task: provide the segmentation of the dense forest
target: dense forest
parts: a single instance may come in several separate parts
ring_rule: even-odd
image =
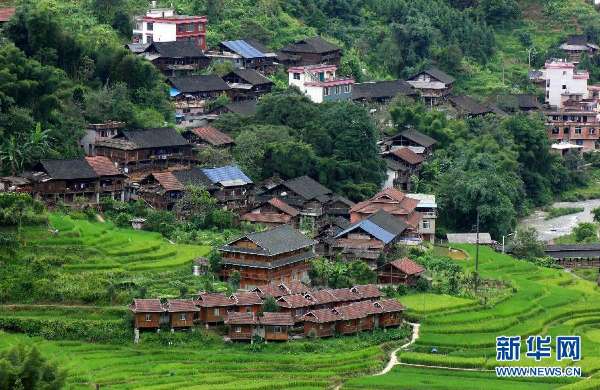
[[[582,0],[522,0],[288,0],[176,0],[171,2],[180,14],[207,14],[209,47],[225,39],[256,38],[275,50],[300,38],[320,34],[343,47],[341,73],[363,80],[404,78],[429,65],[435,65],[457,78],[456,91],[493,101],[503,94],[535,91],[527,79],[527,71],[554,54],[567,34],[580,31],[597,43],[600,37],[600,23],[597,11]],[[149,2],[143,0],[20,0],[16,16],[3,28],[0,46],[0,171],[13,175],[42,158],[80,156],[77,144],[86,123],[111,119],[126,121],[129,127],[173,126],[173,111],[163,76],[149,63],[128,52],[123,45],[131,40],[132,16],[143,13]],[[452,228],[469,228],[477,209],[481,212],[483,225],[497,235],[511,230],[518,216],[536,206],[548,203],[560,192],[582,183],[586,176],[570,174],[581,166],[581,161],[564,161],[550,154],[541,118],[516,116],[508,119],[448,120],[442,112],[429,111],[418,103],[399,101],[390,109],[395,132],[412,126],[440,141],[434,160],[428,162],[416,188],[437,194],[441,204],[443,225]],[[384,165],[374,144],[381,136],[364,108],[348,103],[317,105],[291,91],[285,91],[278,82],[279,90],[261,101],[254,119],[225,115],[216,125],[234,136],[238,145],[230,155],[208,150],[203,157],[207,165],[236,160],[256,181],[277,174],[285,178],[307,174],[356,201],[374,194],[384,176]],[[585,57],[581,65],[590,70],[592,81],[600,80],[600,63]]]

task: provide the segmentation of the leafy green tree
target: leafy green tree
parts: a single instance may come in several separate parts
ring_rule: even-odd
[[[512,252],[516,257],[524,259],[530,259],[542,257],[544,256],[544,252],[545,246],[543,242],[539,240],[537,231],[533,228],[518,229],[511,243],[512,245]]]
[[[59,390],[65,385],[66,377],[66,371],[45,359],[35,347],[26,347],[22,345],[17,345],[0,353],[0,389],[20,389],[42,390]]]
[[[208,256],[209,263],[209,267],[210,271],[214,274],[216,274],[221,270],[222,264],[222,258],[221,254],[218,250],[214,249],[212,249]]]
[[[267,296],[265,300],[263,301],[262,310],[264,312],[278,312],[280,308],[278,304],[276,302],[275,298],[271,296]]]
[[[597,239],[597,229],[596,224],[583,222],[579,224],[573,228],[573,234],[577,242],[581,242],[594,241]]]
[[[513,0],[480,0],[478,8],[481,10],[486,21],[492,25],[505,25],[510,24],[519,19],[521,15],[521,12],[517,1]]]
[[[231,286],[233,290],[235,290],[239,289],[241,277],[240,272],[236,270],[237,271],[233,271],[229,276],[228,281]]]
[[[217,200],[209,194],[205,188],[195,185],[189,185],[185,187],[184,195],[175,203],[175,210],[178,215],[184,219],[188,219],[199,226],[204,226],[208,215],[215,210],[217,204]]]
[[[600,222],[600,207],[597,207],[592,210],[593,217],[595,222]]]

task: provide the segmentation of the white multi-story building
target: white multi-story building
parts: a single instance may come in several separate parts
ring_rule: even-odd
[[[588,98],[588,85],[589,73],[586,71],[579,71],[575,69],[575,65],[571,62],[563,60],[552,60],[545,63],[544,76],[546,81],[545,90],[545,103],[556,108],[562,108],[564,103],[568,100],[576,101]]]
[[[352,96],[352,86],[355,81],[351,78],[340,78],[336,77],[337,66],[333,65],[310,65],[306,66],[291,67],[288,69],[289,79],[289,85],[298,87],[304,93],[308,96],[310,100],[316,103],[327,101],[349,100]]]
[[[422,235],[423,240],[427,241],[434,242],[436,226],[437,212],[437,205],[435,195],[431,194],[411,193],[406,195],[408,197],[420,201],[416,207],[416,211],[421,212],[422,218],[419,223],[418,232]]]
[[[155,2],[153,2],[153,7],[143,16],[136,18],[133,33],[133,42],[147,44],[154,42],[168,42],[186,40],[194,41],[202,50],[206,50],[206,30],[207,18],[204,16],[196,16],[176,15],[173,9],[165,8],[154,8]]]

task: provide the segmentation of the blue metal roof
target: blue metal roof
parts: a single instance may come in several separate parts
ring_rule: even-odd
[[[252,183],[252,180],[243,173],[237,165],[233,165],[214,168],[206,168],[202,169],[203,173],[207,176],[212,183],[218,183],[222,182],[239,180],[244,182],[244,184]]]
[[[177,88],[171,87],[170,90],[170,97],[174,97],[180,94],[181,93]]]
[[[356,229],[356,228],[360,228],[386,244],[392,241],[396,237],[393,233],[389,232],[372,222],[368,220],[363,220],[351,226],[337,235],[336,238],[338,238]]]
[[[245,41],[243,40],[236,40],[232,41],[225,41],[221,43],[232,51],[240,55],[245,58],[255,58],[266,57],[266,55]]]

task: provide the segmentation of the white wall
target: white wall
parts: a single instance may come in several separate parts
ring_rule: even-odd
[[[588,98],[587,78],[580,78],[574,77],[574,67],[571,65],[563,64],[563,66],[557,67],[551,66],[547,66],[545,71],[546,83],[546,98],[545,100],[547,104],[560,108],[562,104],[561,96],[566,93],[573,94],[581,94],[583,98]]]
[[[316,103],[320,103],[323,102],[323,87],[315,86],[305,86],[305,82],[311,81],[304,72],[300,73],[300,79],[294,79],[294,73],[290,72],[288,75],[288,84],[291,86],[295,86],[299,88],[310,100]]]
[[[154,23],[154,29],[153,38],[155,42],[169,42],[176,41],[176,24],[166,23]]]

